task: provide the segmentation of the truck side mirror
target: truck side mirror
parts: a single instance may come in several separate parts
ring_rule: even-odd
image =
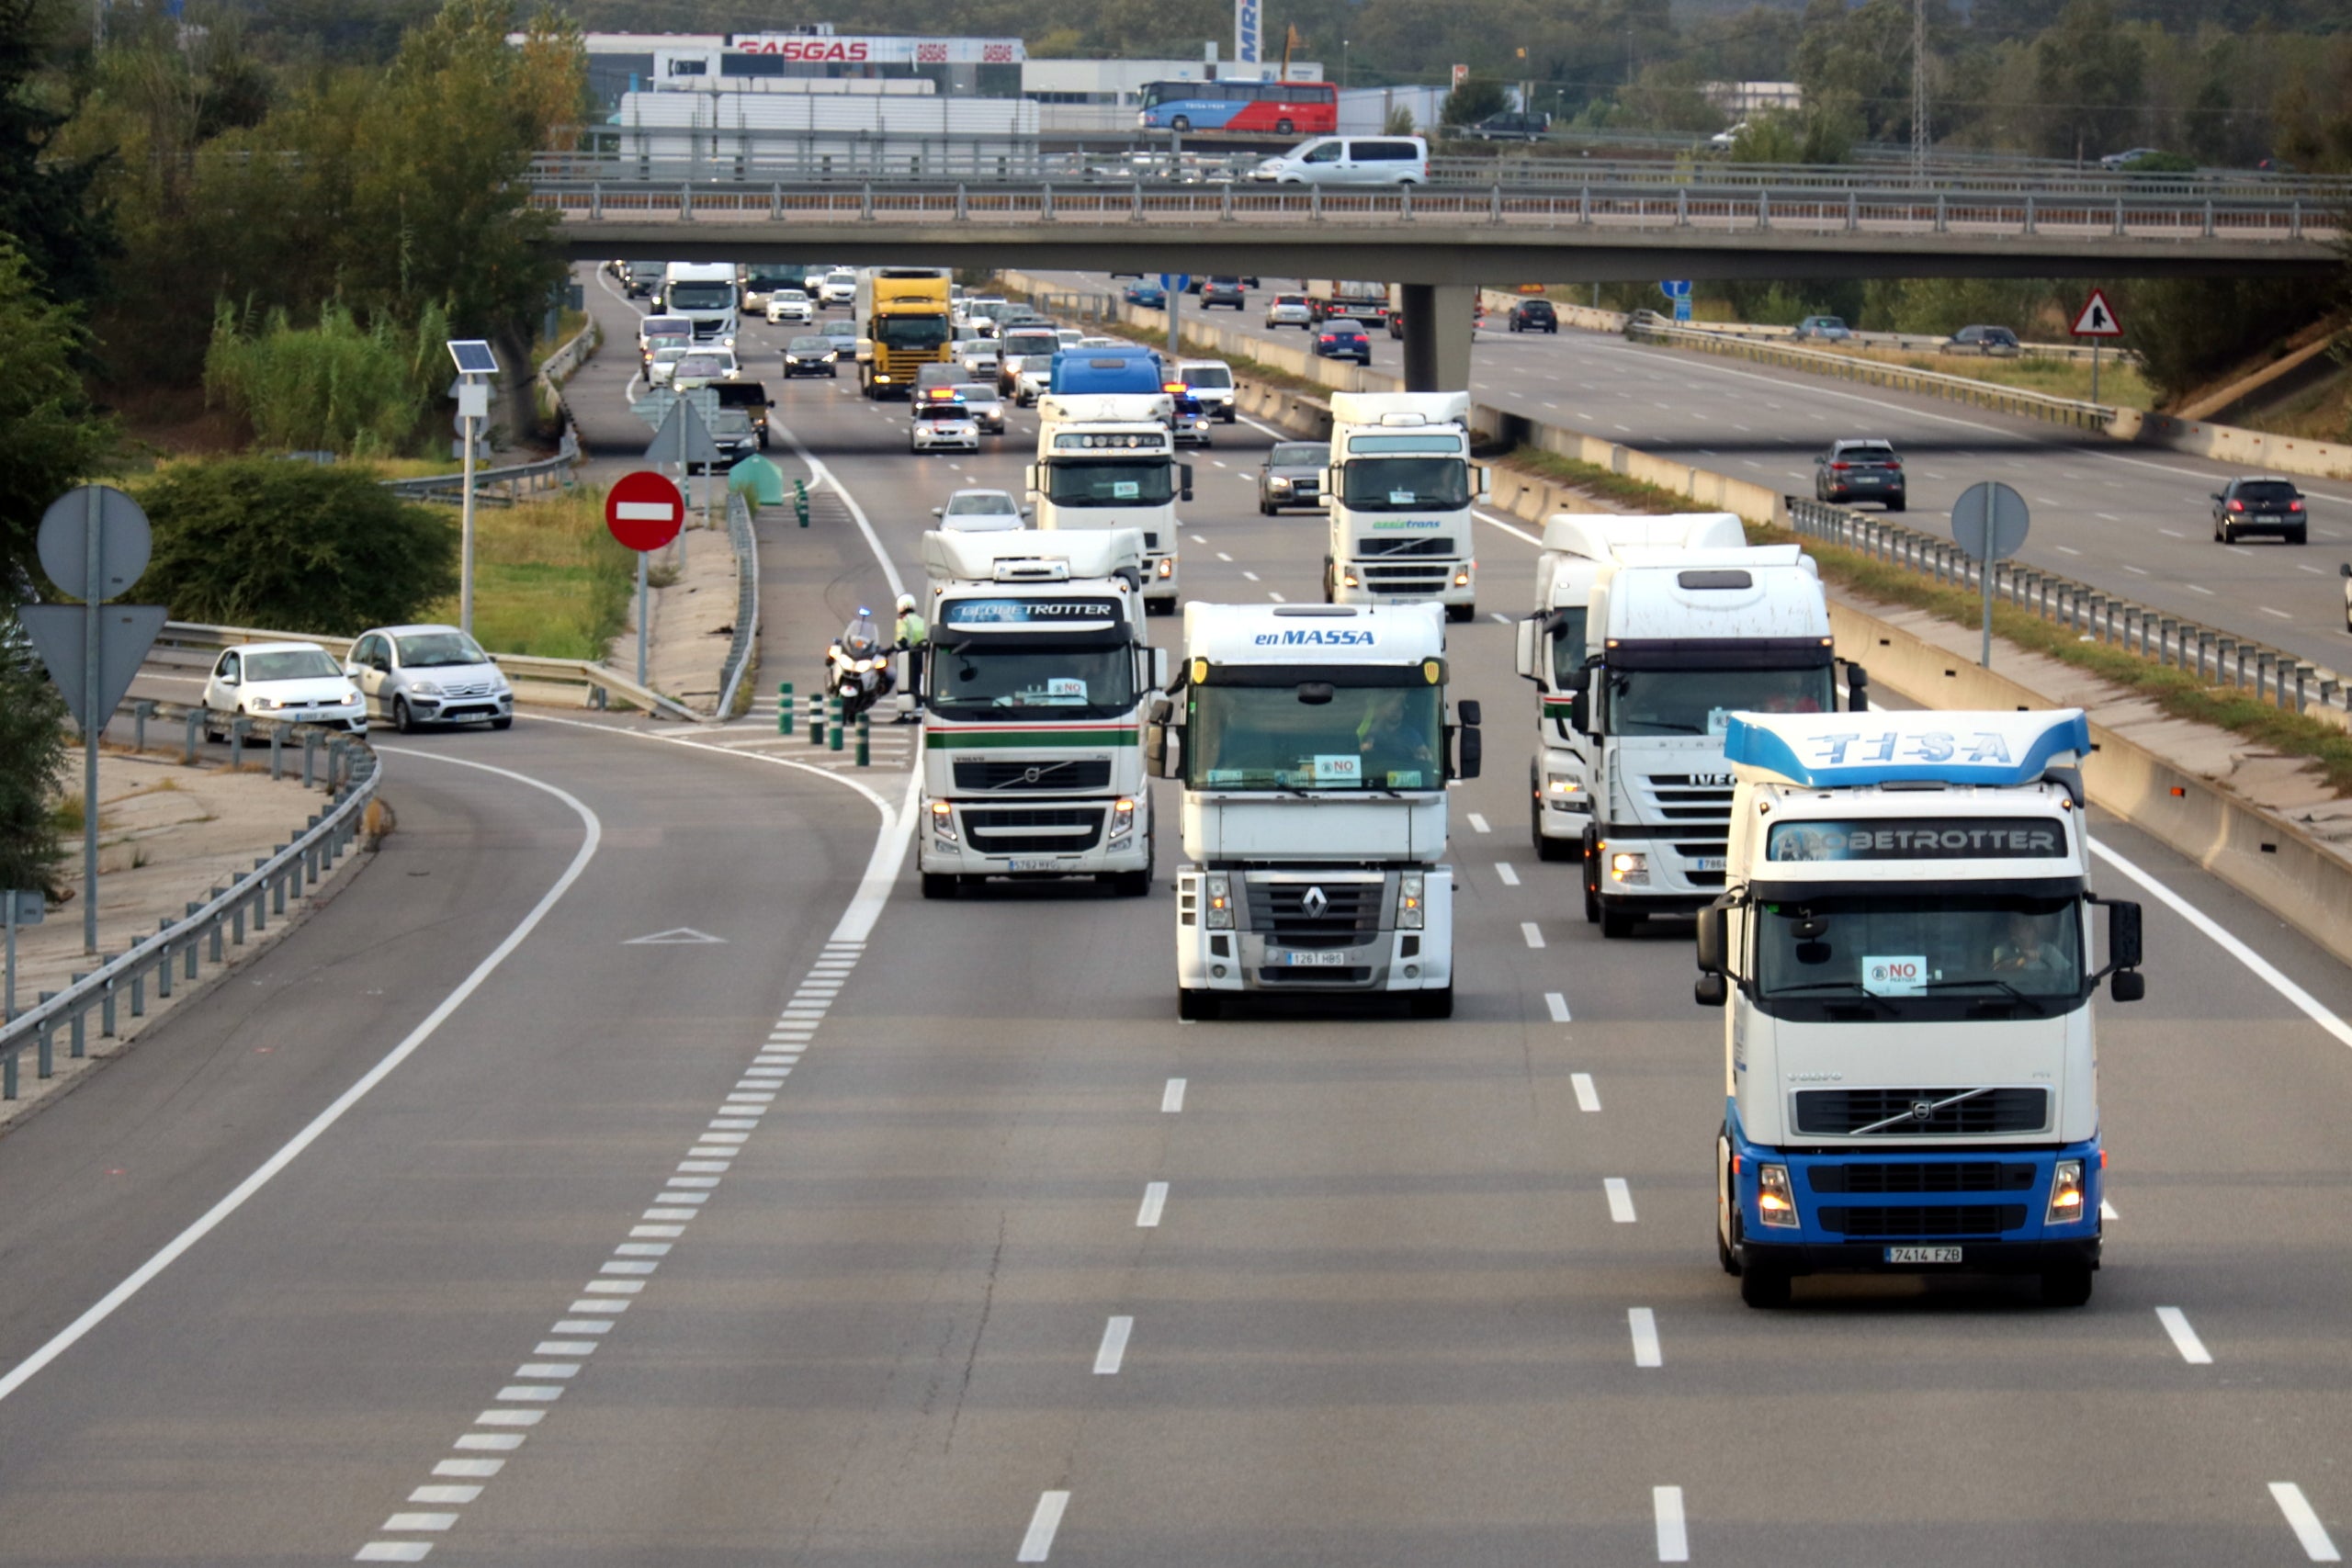
[[[1697,1005],[1707,1008],[1721,1008],[1728,1000],[1729,987],[1726,976],[1719,974],[1702,974],[1694,980],[1693,998]]]
[[[1180,479],[1180,500],[1190,502],[1193,499],[1193,466],[1189,464],[1178,464]]]
[[[1720,905],[1712,905],[1698,913],[1696,920],[1696,963],[1702,975],[1720,978],[1727,972],[1728,931],[1728,908]]]
[[[1542,685],[1542,678],[1536,663],[1540,643],[1540,618],[1531,617],[1519,622],[1515,629],[1515,670],[1520,676]]]
[[[1458,728],[1460,764],[1455,776],[1463,781],[1475,780],[1480,776],[1483,759],[1483,731],[1472,722],[1466,722]]]
[[[1491,471],[1487,466],[1474,466],[1476,501],[1482,502],[1491,502]]]
[[[1476,699],[1462,699],[1456,704],[1458,722],[1467,728],[1475,728],[1482,725],[1482,705]]]
[[[2135,970],[2143,959],[2142,910],[2138,903],[2117,901],[2109,904],[2109,959],[2110,967],[2119,971]]]
[[[1149,650],[1151,658],[1151,669],[1150,682],[1154,688],[1164,690],[1169,682],[1169,649],[1162,648],[1154,648]]]
[[[1567,706],[1565,721],[1569,731],[1579,734],[1584,733],[1584,716],[1586,709],[1586,692],[1578,687],[1563,694]]]
[[[2110,993],[2112,999],[2119,1003],[2138,1001],[2144,998],[2145,991],[2144,976],[2138,970],[2120,970],[2112,976],[2110,982]]]
[[[1023,471],[1024,489],[1033,493],[1038,492],[1042,488],[1039,481],[1039,468],[1035,465],[1025,466]]]
[[[1145,763],[1148,775],[1156,778],[1174,778],[1181,764],[1182,750],[1182,732],[1163,723],[1147,724],[1144,733]]]
[[[1849,712],[1867,712],[1870,706],[1868,694],[1869,680],[1866,669],[1860,664],[1850,662],[1847,665],[1846,677]]]

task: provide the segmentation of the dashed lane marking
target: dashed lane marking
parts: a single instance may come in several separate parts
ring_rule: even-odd
[[[1114,1315],[1108,1318],[1094,1363],[1094,1372],[1098,1375],[1114,1375],[1119,1372],[1133,1326],[1133,1317],[1125,1315]]]
[[[2159,1306],[2154,1309],[2156,1317],[2184,1360],[2192,1365],[2211,1365],[2214,1359],[2180,1308],[2170,1306]]]
[[[1636,1213],[1627,1180],[1620,1178],[1605,1179],[1604,1187],[1611,1219],[1616,1224],[1636,1224]]]
[[[1657,1486],[1652,1488],[1657,1559],[1661,1562],[1681,1562],[1690,1561],[1690,1553],[1682,1488],[1679,1486]]]
[[[1183,1077],[1171,1077],[1167,1080],[1160,1108],[1164,1113],[1179,1113],[1183,1110],[1188,1080]]]
[[[1537,923],[1533,921],[1522,921],[1520,927],[1527,947],[1532,950],[1542,949],[1546,944]]]
[[[1067,1490],[1048,1490],[1041,1494],[1016,1558],[1019,1563],[1044,1562],[1047,1561],[1070,1495]]]
[[[1495,864],[1498,879],[1507,886],[1521,886],[1521,879],[1514,867],[1508,862],[1499,862]]]
[[[1578,1072],[1571,1075],[1571,1084],[1581,1112],[1599,1112],[1602,1108],[1592,1078],[1589,1074]]]
[[[1565,1024],[1573,1021],[1568,1003],[1563,993],[1555,991],[1545,993],[1544,998],[1552,1021]]]
[[[1475,812],[1466,815],[1466,819],[1476,832],[1484,834],[1491,831],[1489,824],[1482,815]]]
[[[2269,1485],[2270,1494],[2311,1561],[2320,1562],[2339,1562],[2342,1558],[2323,1523],[2299,1486],[2291,1483],[2273,1482]]]
[[[1153,1228],[1159,1225],[1162,1217],[1168,1196],[1169,1183],[1161,1181],[1148,1183],[1137,1213],[1136,1223],[1138,1228]]]
[[[1654,1310],[1646,1307],[1628,1308],[1627,1315],[1635,1364],[1638,1368],[1662,1368],[1662,1349],[1658,1336]]]

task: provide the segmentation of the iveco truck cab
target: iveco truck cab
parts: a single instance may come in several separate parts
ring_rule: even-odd
[[[1476,572],[1472,506],[1487,497],[1487,470],[1470,461],[1469,394],[1465,392],[1333,393],[1329,466],[1325,475],[1323,503],[1329,513],[1325,579],[1327,604],[1439,603],[1449,619],[1466,622],[1475,616]]]
[[[1169,426],[1171,400],[1166,392],[1049,394],[1041,400],[1037,457],[1025,477],[1040,530],[1139,529],[1146,550],[1145,601],[1148,614],[1171,615],[1179,603],[1177,500],[1192,501],[1192,466],[1175,462],[1173,435]]]

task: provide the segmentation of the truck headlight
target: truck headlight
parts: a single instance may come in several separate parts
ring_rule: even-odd
[[[1611,881],[1627,886],[1647,886],[1651,880],[1645,853],[1619,852],[1610,855],[1610,874]]]
[[[1361,587],[1361,581],[1356,572],[1351,570],[1342,570],[1341,577],[1341,585],[1348,589],[1355,589]]]
[[[1206,877],[1204,927],[1213,930],[1233,930],[1235,925],[1229,875],[1212,874]]]
[[[932,829],[935,837],[944,843],[953,844],[958,842],[958,835],[954,823],[952,805],[944,801],[933,801],[930,806]]]
[[[1470,586],[1472,579],[1472,568],[1464,567],[1456,571],[1453,578],[1453,585],[1458,588]]]
[[[2071,1158],[2057,1161],[2053,1168],[2053,1176],[2045,1224],[2069,1224],[2080,1221],[2086,1213],[2086,1194],[2084,1179],[2084,1161]]]
[[[1758,1208],[1760,1224],[1765,1226],[1778,1228],[1796,1228],[1800,1223],[1787,1168],[1784,1165],[1767,1163],[1758,1166]]]
[[[1589,811],[1589,803],[1584,792],[1581,781],[1571,775],[1557,773],[1546,773],[1545,795],[1551,809],[1567,811]]]
[[[1399,930],[1420,930],[1424,928],[1425,911],[1425,873],[1413,872],[1400,874],[1397,909],[1397,925]]]
[[[878,374],[873,377],[873,381],[878,385],[890,383],[891,378],[888,375]]]
[[[1176,557],[1170,555],[1160,558],[1157,564],[1157,576],[1164,580],[1170,579],[1174,576],[1177,563]]]
[[[1131,834],[1135,824],[1136,804],[1132,798],[1121,798],[1114,803],[1111,814],[1109,838],[1115,840]]]

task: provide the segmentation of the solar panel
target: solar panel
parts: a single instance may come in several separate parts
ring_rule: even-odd
[[[447,347],[460,374],[496,375],[499,371],[499,367],[491,345],[484,340],[457,340],[448,342]]]

